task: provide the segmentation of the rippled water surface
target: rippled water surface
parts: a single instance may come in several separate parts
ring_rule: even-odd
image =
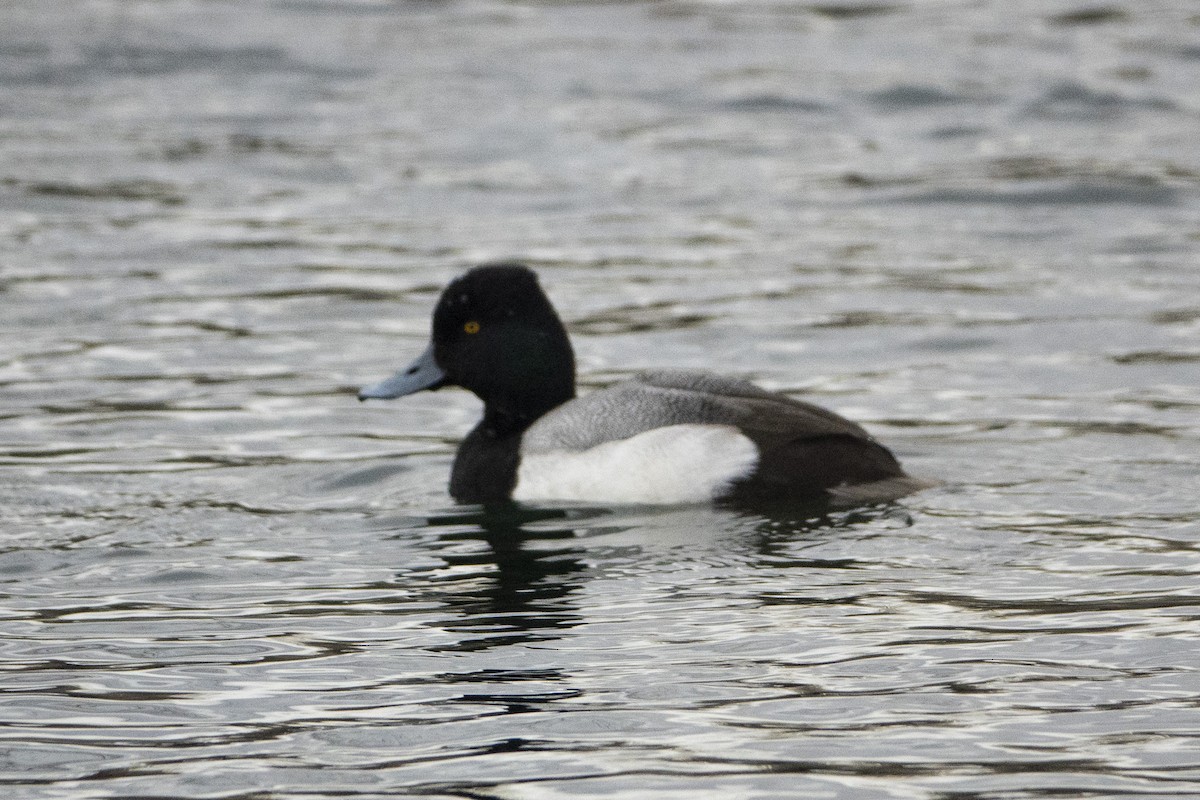
[[[851,798],[1200,797],[1200,276],[1200,8],[1190,2],[667,2],[606,5],[502,2],[12,0],[0,14],[0,778],[18,797]],[[502,517],[452,505],[444,488],[455,443],[478,415],[478,402],[461,391],[360,406],[352,390],[387,374],[422,349],[438,287],[470,263],[512,256],[534,264],[573,333],[585,388],[652,366],[712,367],[827,405],[863,422],[916,472],[946,481],[897,505],[813,519],[703,509],[537,508]]]

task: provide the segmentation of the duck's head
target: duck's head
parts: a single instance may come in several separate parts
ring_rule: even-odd
[[[532,420],[574,396],[574,358],[566,331],[532,270],[520,264],[493,264],[476,267],[448,284],[434,309],[431,341],[427,349],[408,368],[379,383],[361,389],[359,399],[389,399],[452,385],[465,387],[483,400],[489,411]]]

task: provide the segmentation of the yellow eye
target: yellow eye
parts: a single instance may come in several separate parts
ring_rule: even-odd
[[[478,322],[472,320],[465,323],[462,329],[468,334],[474,334],[479,332],[480,326]]]

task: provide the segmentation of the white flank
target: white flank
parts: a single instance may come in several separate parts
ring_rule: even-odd
[[[606,442],[583,451],[556,451],[522,455],[512,498],[519,501],[569,501],[626,504],[677,504],[710,502],[734,481],[750,474],[758,463],[759,453],[753,442],[732,426],[705,424],[680,424],[653,429],[625,439]]]

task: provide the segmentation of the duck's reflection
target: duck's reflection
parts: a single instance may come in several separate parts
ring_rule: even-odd
[[[532,645],[545,652],[553,652],[547,645],[584,621],[575,599],[587,577],[586,546],[579,534],[583,528],[595,528],[586,521],[606,512],[550,509],[524,509],[513,504],[497,507],[465,509],[401,520],[404,529],[397,537],[421,537],[423,553],[433,557],[427,566],[405,568],[398,578],[407,589],[438,608],[436,615],[425,623],[442,634],[421,648],[425,653],[442,656],[448,669],[423,678],[442,687],[460,687],[461,694],[439,697],[438,704],[461,708],[463,714],[481,716],[524,714],[546,711],[554,704],[582,693],[571,685],[571,675],[552,659],[531,659]],[[515,751],[527,746],[532,740],[511,737],[483,747],[481,753]],[[515,663],[502,649],[517,645]]]
[[[455,612],[438,622],[445,630],[463,634],[456,642],[441,646],[441,650],[474,651],[554,638],[583,621],[572,598],[579,591],[586,568],[584,545],[578,542],[571,514],[562,510],[522,509],[512,505],[432,516],[426,522],[431,529],[443,528],[433,545],[444,565],[430,573],[428,588],[434,597]],[[563,525],[552,524],[554,520],[563,520]]]
[[[434,623],[455,638],[434,648],[438,651],[471,652],[556,639],[585,620],[575,600],[592,571],[591,562],[619,549],[625,557],[643,551],[649,565],[665,557],[674,560],[695,558],[708,563],[723,557],[743,567],[758,565],[778,570],[783,562],[814,568],[848,569],[860,565],[857,557],[802,556],[796,549],[797,539],[813,538],[813,545],[820,545],[822,532],[878,526],[889,528],[911,524],[911,516],[896,503],[854,510],[834,510],[826,506],[713,510],[664,509],[623,515],[609,508],[536,509],[509,505],[440,513],[422,519],[429,554],[437,558],[427,569],[406,569],[402,581],[446,610]],[[605,548],[597,548],[596,536],[609,540]],[[615,544],[627,532],[635,538]]]
[[[750,563],[777,569],[784,558],[791,566],[836,569],[854,568],[870,561],[870,553],[863,553],[862,557],[806,558],[797,556],[797,542],[808,542],[817,547],[827,541],[827,534],[855,530],[860,540],[864,530],[876,529],[884,536],[889,529],[911,526],[914,521],[908,509],[895,501],[875,505],[848,509],[831,507],[827,504],[813,504],[803,507],[743,507],[735,510],[742,522],[746,535],[739,538],[742,551],[756,554]]]
[[[651,573],[690,560],[710,567],[715,563],[832,570],[852,570],[861,566],[857,558],[805,557],[793,549],[798,540],[878,522],[881,517],[898,513],[898,507],[833,512],[825,508],[761,510],[701,509],[528,509],[511,505],[498,508],[457,510],[420,518],[400,536],[421,536],[425,554],[433,557],[428,566],[404,570],[402,584],[439,609],[426,624],[438,631],[437,642],[421,647],[426,653],[445,657],[446,669],[424,678],[455,691],[437,701],[472,716],[513,715],[544,713],[586,692],[564,665],[559,648],[552,645],[593,615],[581,606],[585,582],[604,573],[607,562],[636,563]],[[529,746],[531,739],[505,739],[489,746],[512,750]],[[763,596],[763,604],[783,602],[776,596]]]

